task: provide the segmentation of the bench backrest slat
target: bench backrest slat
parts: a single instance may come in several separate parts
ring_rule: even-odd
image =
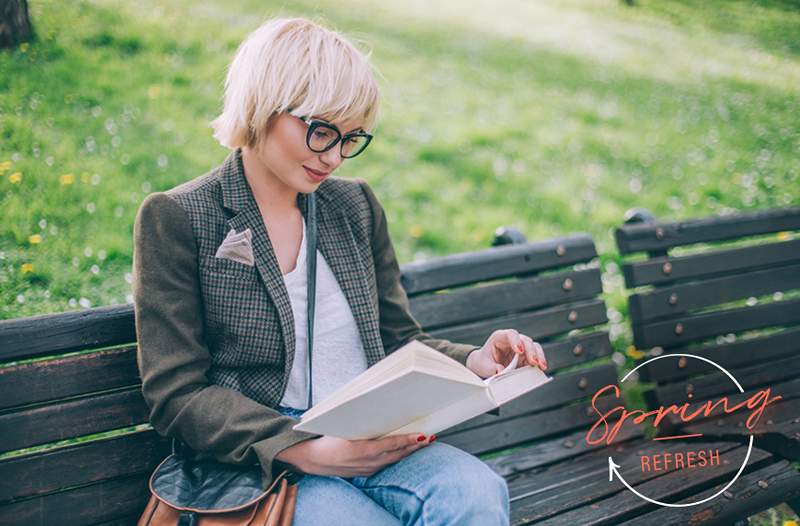
[[[665,257],[655,257],[642,261],[624,264],[622,268],[626,284],[630,288],[647,285],[670,284],[699,279],[704,279],[741,273],[747,271],[777,267],[800,262],[800,239],[775,243],[765,243],[757,245],[683,256]]]
[[[148,410],[138,386],[111,393],[86,397],[47,405],[30,409],[24,409],[0,415],[0,427],[4,430],[3,439],[0,443],[0,453],[80,436],[147,423]]]
[[[597,256],[594,242],[588,234],[576,234],[570,236],[534,243],[501,246],[491,250],[445,256],[427,261],[411,263],[403,265],[402,284],[408,295],[412,296],[420,293],[449,288],[516,275],[534,274],[548,269],[561,267],[591,260]]]
[[[522,279],[483,286],[455,290],[447,294],[437,294],[412,297],[410,303],[414,315],[421,324],[431,329],[442,326],[451,325],[500,316],[509,313],[539,308],[562,303],[569,299],[573,301],[592,299],[602,292],[599,269],[586,269],[588,270],[561,272],[540,277]]]
[[[94,392],[123,387],[134,387],[141,383],[136,362],[136,346],[131,346],[83,354],[77,354],[54,360],[37,361],[0,368],[0,411],[17,406],[62,399]]]
[[[627,254],[643,251],[657,251],[679,246],[705,242],[714,242],[769,233],[800,229],[800,207],[788,207],[790,208],[773,209],[665,223],[635,223],[616,229],[615,236],[620,253]]]
[[[800,299],[796,300],[788,300],[749,307],[734,308],[711,312],[674,317],[663,321],[655,321],[642,325],[634,322],[633,329],[636,346],[642,348],[658,346],[671,347],[726,334],[770,327],[797,324],[800,320]]]
[[[114,477],[120,477],[148,473],[152,472],[153,466],[169,454],[171,445],[168,439],[159,436],[153,429],[89,442],[71,447],[15,458],[4,462],[2,466],[3,475],[0,479],[0,502],[22,497],[29,497],[53,492],[66,487],[77,486]]]
[[[753,362],[754,354],[763,362],[768,362],[800,353],[800,328],[795,328],[757,338],[745,340],[740,340],[730,343],[713,344],[699,349],[684,347],[671,348],[670,352],[683,354],[690,353],[701,357],[710,359],[725,368],[735,369],[745,367]],[[714,366],[702,361],[689,359],[675,363],[668,360],[658,360],[641,369],[641,379],[646,382],[678,382],[695,375],[718,371]]]
[[[630,305],[635,312],[636,318],[640,323],[660,318],[667,318],[703,308],[747,298],[760,296],[781,289],[792,289],[800,287],[800,263],[783,267],[755,271],[742,274],[677,285],[667,289],[632,295]]]
[[[132,305],[123,305],[94,308],[82,311],[43,315],[0,322],[0,363],[15,360],[20,360],[86,349],[92,349],[135,342],[135,326]]]

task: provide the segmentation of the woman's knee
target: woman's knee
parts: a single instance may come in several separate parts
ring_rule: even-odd
[[[294,518],[292,526],[307,526],[323,524],[334,526],[339,525],[368,524],[379,526],[400,526],[400,522],[392,515],[367,496],[360,490],[341,478],[306,474],[299,483]]]
[[[455,452],[446,452],[449,457],[447,462],[441,462],[441,475],[434,481],[430,481],[437,486],[426,503],[426,507],[441,508],[438,513],[454,513],[453,520],[460,520],[459,524],[508,524],[510,510],[508,486],[504,478],[495,472],[485,463],[476,457],[457,448]]]

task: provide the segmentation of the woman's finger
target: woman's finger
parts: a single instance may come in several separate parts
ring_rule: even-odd
[[[537,342],[536,342],[526,335],[521,336],[526,345],[526,355],[531,365],[538,365],[543,371],[548,367],[546,358],[544,354],[543,347]]]
[[[547,369],[547,359],[544,354],[544,349],[540,343],[534,341],[528,336],[523,335],[522,337],[528,344],[532,357],[532,361],[534,361],[542,370]]]

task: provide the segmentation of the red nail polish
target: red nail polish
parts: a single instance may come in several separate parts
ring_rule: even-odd
[[[435,441],[437,437],[435,436],[437,435],[431,435],[430,440],[429,438],[429,443],[431,443]]]
[[[423,435],[419,435],[417,439],[418,442],[421,442],[425,440],[425,436]]]

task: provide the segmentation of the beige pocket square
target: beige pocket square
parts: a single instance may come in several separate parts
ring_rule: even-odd
[[[252,247],[252,235],[251,231],[248,227],[246,230],[238,233],[232,228],[216,252],[215,256],[221,258],[225,258],[252,266],[254,265],[254,257]]]

